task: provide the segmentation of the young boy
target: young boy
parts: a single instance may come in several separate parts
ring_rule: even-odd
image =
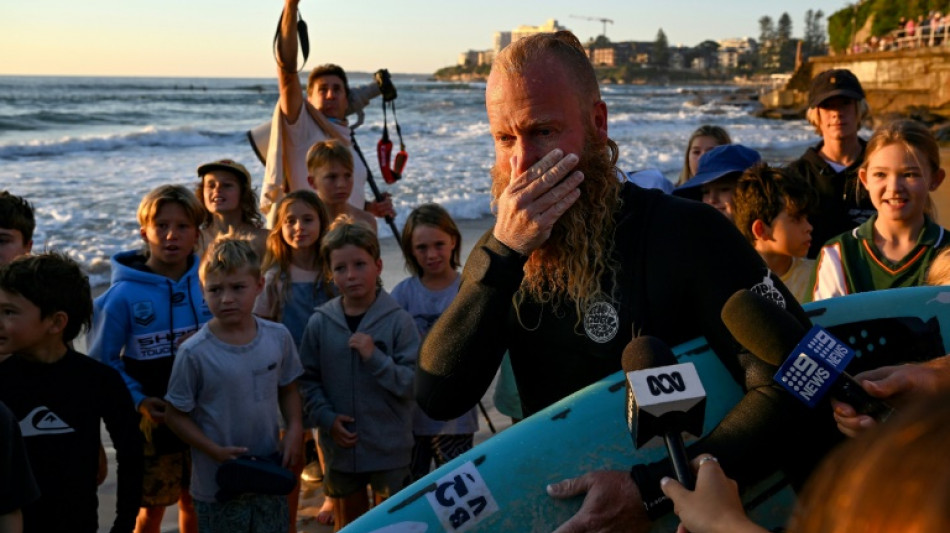
[[[342,295],[317,308],[309,320],[302,339],[300,352],[305,371],[300,383],[308,421],[320,429],[319,443],[325,458],[324,490],[327,496],[334,498],[334,524],[338,531],[370,508],[365,486],[371,485],[378,502],[403,489],[410,475],[409,466],[413,444],[411,412],[415,366],[420,340],[413,318],[380,285],[382,264],[377,236],[363,225],[344,217],[334,222],[322,241],[321,254],[325,266]]]
[[[378,232],[377,223],[373,215],[352,205],[349,201],[353,187],[353,159],[350,149],[339,140],[330,139],[315,143],[307,153],[308,182],[326,206],[331,221],[344,214],[369,227],[374,233]]]
[[[809,278],[814,267],[814,260],[805,259],[812,241],[812,227],[808,220],[818,201],[817,193],[805,180],[783,168],[771,167],[764,163],[748,169],[738,181],[734,197],[735,222],[739,229],[763,258],[771,271],[775,272],[800,303],[810,301]]]
[[[32,246],[32,238],[35,227],[35,220],[33,206],[23,198],[11,194],[7,191],[0,191],[0,265],[5,265],[17,257],[30,253]]]
[[[137,215],[146,249],[118,253],[111,259],[112,286],[96,300],[90,337],[90,355],[117,369],[124,379],[137,409],[143,417],[142,426],[145,433],[145,482],[138,525],[140,532],[158,531],[166,506],[179,502],[179,524],[183,533],[194,533],[196,527],[190,496],[186,490],[190,457],[187,448],[165,425],[165,395],[173,361],[182,338],[193,333],[212,317],[202,298],[198,272],[198,259],[194,252],[204,211],[194,194],[183,186],[163,185],[149,192],[140,203]]]
[[[215,477],[219,463],[244,455],[267,456],[280,452],[283,466],[289,469],[301,450],[302,436],[300,399],[295,380],[302,372],[293,337],[283,325],[257,318],[252,313],[255,300],[264,287],[259,258],[248,241],[224,236],[211,245],[200,268],[205,298],[214,317],[192,337],[182,343],[174,364],[166,397],[169,407],[167,414],[168,425],[192,448],[193,465],[191,489],[197,511],[199,532],[286,532],[288,528],[287,497],[247,494],[225,502],[216,501],[218,487]],[[278,406],[286,422],[286,435],[279,441]]]
[[[116,515],[112,531],[129,532],[134,526],[142,487],[141,439],[131,398],[119,375],[114,370],[70,349],[69,344],[90,321],[92,306],[88,280],[75,262],[60,254],[46,253],[42,255],[22,257],[0,269],[0,352],[15,354],[0,364],[0,400],[8,406],[18,420],[41,497],[23,508],[25,532],[67,531],[92,533],[98,530],[97,472],[99,468],[100,422],[104,421],[115,449],[117,462]]]
[[[761,157],[756,151],[739,144],[720,145],[705,153],[700,157],[696,174],[683,185],[674,190],[674,195],[700,201],[714,207],[730,220],[734,220],[734,204],[733,199],[737,181],[743,172],[760,161]]]

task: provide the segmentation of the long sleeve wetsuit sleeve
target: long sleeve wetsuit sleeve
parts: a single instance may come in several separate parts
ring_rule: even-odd
[[[449,420],[463,415],[479,401],[492,381],[507,347],[504,331],[513,296],[522,281],[526,258],[515,252],[493,237],[489,231],[474,246],[465,265],[458,295],[428,333],[421,349],[416,377],[416,398],[419,405],[430,417],[441,420]]]

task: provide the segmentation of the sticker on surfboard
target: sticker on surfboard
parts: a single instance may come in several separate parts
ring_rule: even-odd
[[[499,510],[497,502],[472,461],[468,461],[437,480],[435,484],[435,489],[427,493],[426,497],[445,531],[450,532],[463,532],[469,530]]]

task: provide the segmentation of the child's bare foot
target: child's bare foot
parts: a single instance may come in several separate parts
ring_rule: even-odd
[[[333,512],[334,506],[332,498],[325,498],[323,503],[316,517],[317,522],[324,525],[334,525],[334,517]]]

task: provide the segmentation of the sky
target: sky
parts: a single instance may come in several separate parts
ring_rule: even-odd
[[[431,73],[442,67],[456,64],[459,52],[491,48],[494,31],[508,31],[520,25],[539,25],[552,18],[576,33],[582,41],[602,33],[603,23],[571,16],[613,19],[605,28],[610,40],[652,41],[662,27],[670,44],[694,45],[707,39],[758,36],[758,19],[765,14],[777,20],[784,10],[793,18],[793,35],[802,36],[806,9],[822,10],[826,17],[849,4],[844,0],[785,0],[775,4],[753,0],[494,0],[353,0],[347,1],[301,0],[299,9],[309,27],[312,53],[307,67],[332,61],[351,71],[374,71],[382,67],[398,73]],[[12,0],[0,6],[0,75],[88,75],[202,77],[273,77],[275,71],[271,43],[283,4],[282,0]]]

